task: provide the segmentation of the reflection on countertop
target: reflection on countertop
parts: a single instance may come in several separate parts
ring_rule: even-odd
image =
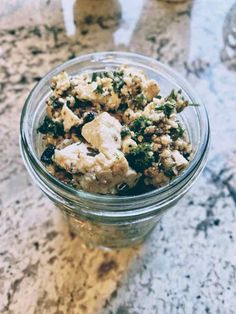
[[[235,223],[236,193],[235,107],[236,99],[235,92],[236,0],[220,1],[190,0],[175,4],[157,0],[99,0],[64,0],[60,1],[50,0],[31,1],[23,0],[1,0],[0,7],[0,131],[1,136],[0,155],[0,215],[1,219],[0,232],[0,312],[17,314],[84,313],[126,314],[179,313],[235,313],[236,304],[235,267],[236,260],[235,253],[236,230]],[[78,55],[103,50],[121,50],[142,53],[168,64],[188,79],[206,103],[210,116],[212,132],[212,146],[208,165],[197,184],[162,220],[146,243],[140,247],[121,250],[105,251],[84,247],[79,238],[72,235],[59,213],[31,182],[21,161],[18,144],[19,122],[22,107],[29,92],[45,73],[55,66]]]

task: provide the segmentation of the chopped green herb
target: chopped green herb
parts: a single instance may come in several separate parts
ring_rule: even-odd
[[[124,85],[123,77],[124,73],[123,71],[115,71],[113,72],[94,72],[92,75],[91,81],[94,82],[96,82],[98,77],[101,78],[106,78],[104,77],[110,78],[113,80],[112,84],[114,92],[116,93],[120,93],[120,91]],[[104,92],[103,91],[101,86],[100,88],[99,85],[95,91],[95,92],[100,93]]]
[[[128,127],[127,126],[123,126],[121,130],[121,138],[123,138],[131,133],[130,132],[130,131]]]
[[[105,77],[109,78],[110,77],[112,72],[103,72],[103,77]]]
[[[174,169],[169,168],[171,169],[166,169],[163,171],[166,176],[170,178],[174,177],[175,175],[174,171],[172,170]]]
[[[104,71],[106,72],[93,72],[92,75],[91,80],[92,82],[96,82],[97,78],[100,77],[98,78],[110,77],[111,75],[111,73]]]
[[[96,80],[99,75],[97,72],[93,72],[92,75],[92,79],[91,77],[92,82],[96,81]]]
[[[177,101],[177,97],[179,93],[180,95],[182,92],[182,90],[178,90],[178,91],[173,89],[171,92],[166,98],[167,102],[168,100],[171,101],[172,100]]]
[[[113,76],[115,77],[119,77],[120,78],[124,76],[124,71],[122,70],[120,71],[116,71],[112,72]]]
[[[131,130],[135,132],[139,132],[139,133],[144,131],[146,127],[150,126],[151,124],[152,126],[152,121],[149,119],[143,116],[140,116],[140,117],[136,119],[131,123],[130,128]]]
[[[91,101],[82,99],[82,100],[75,98],[75,101],[74,108],[78,109],[76,108],[83,108],[88,107],[93,105]]]
[[[151,147],[149,144],[143,143],[145,144],[140,144],[136,147],[131,150],[126,156],[127,159],[131,168],[132,168],[138,172],[142,172],[146,169],[150,167],[155,160]]]
[[[121,90],[125,84],[125,81],[124,83],[123,78],[124,72],[122,71],[118,72],[116,71],[114,72],[113,73],[113,81],[112,85],[115,92],[115,93],[119,94]]]
[[[151,143],[152,142],[152,138],[153,134],[149,133],[145,133],[141,136],[143,136],[143,140],[146,142],[150,142]]]
[[[175,141],[183,135],[185,130],[182,128],[180,124],[179,124],[177,128],[171,128],[170,131],[170,135],[172,139],[173,140]]]
[[[66,102],[67,107],[71,109],[72,105],[71,107],[71,103],[68,99]]]
[[[142,94],[144,93],[141,93],[139,94],[135,97],[133,101],[134,101],[135,106],[138,106],[136,107],[142,109],[146,104],[147,102],[146,97]]]
[[[51,134],[56,137],[65,135],[64,134],[64,131],[63,124],[60,124],[62,123],[52,121],[49,117],[46,116],[42,124],[37,130],[37,132],[39,132],[43,134],[47,134],[47,133]]]
[[[159,168],[167,177],[171,178],[175,176],[175,174],[172,168],[168,168],[164,167],[164,166],[163,164],[159,164]]]
[[[70,173],[65,171],[65,175],[66,179],[71,180],[73,179],[73,175]]]
[[[160,160],[160,156],[159,152],[155,151],[154,153],[154,157],[156,163],[157,162]]]
[[[103,94],[103,89],[101,85],[97,85],[97,88],[95,89],[95,93],[102,94]]]
[[[53,100],[52,105],[53,109],[57,109],[62,108],[63,104],[63,103],[58,100],[58,99],[54,99],[56,100]]]
[[[121,111],[126,111],[124,110],[128,109],[128,104],[126,103],[121,103],[119,106],[118,110]]]
[[[61,97],[67,97],[69,95],[69,91],[67,90],[66,90],[62,92]]]
[[[95,113],[93,112],[88,112],[84,118],[83,122],[84,120],[84,123],[87,123],[93,121],[95,118]]]
[[[163,111],[165,115],[169,118],[172,113],[173,113],[175,108],[175,104],[172,102],[167,102],[163,104],[157,106],[156,109],[158,111]]]
[[[187,100],[185,98],[182,94],[182,89],[176,90],[173,89],[170,94],[166,97],[166,101],[169,102],[171,102],[175,104],[176,111],[179,113],[180,112],[186,107],[189,106],[199,106],[199,104],[195,103],[191,103]]]
[[[163,110],[165,115],[169,118],[172,113],[173,113],[175,106],[173,103],[167,102],[169,103],[165,103],[164,106],[164,110]]]
[[[115,93],[119,94],[125,83],[123,82],[125,81],[117,81],[119,82],[114,81],[112,85]]]

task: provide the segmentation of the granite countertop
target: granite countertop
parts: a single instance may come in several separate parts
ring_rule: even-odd
[[[43,0],[37,1],[15,0],[2,0],[0,6],[0,188],[0,312],[4,314],[57,314],[61,313],[150,314],[195,313],[228,314],[236,312],[236,234],[236,96],[236,0],[196,0],[173,4],[158,0],[108,0],[83,0]],[[187,78],[201,96],[207,107],[211,121],[212,141],[208,164],[199,180],[183,199],[165,215],[148,240],[140,247],[117,250],[103,250],[86,248],[78,237],[71,234],[60,213],[32,183],[22,163],[18,144],[20,111],[29,92],[37,81],[53,67],[75,56],[90,52],[104,50],[121,50],[143,53],[170,65]]]

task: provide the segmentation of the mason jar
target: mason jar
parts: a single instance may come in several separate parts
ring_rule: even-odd
[[[30,175],[44,193],[64,214],[72,230],[79,235],[86,244],[91,246],[114,247],[122,247],[141,243],[153,229],[163,214],[175,204],[187,192],[201,172],[206,162],[209,145],[209,122],[205,107],[194,91],[184,79],[167,66],[155,60],[141,55],[122,52],[103,52],[84,55],[64,63],[45,75],[33,89],[27,99],[22,112],[20,130],[20,144],[23,159]],[[51,95],[50,82],[53,76],[65,71],[70,75],[75,75],[84,72],[97,72],[105,70],[113,70],[123,64],[143,70],[151,78],[156,80],[159,84],[163,95],[167,94],[173,89],[182,89],[184,97],[191,102],[200,105],[188,107],[178,115],[184,125],[193,148],[193,157],[188,167],[178,176],[172,180],[169,184],[146,193],[132,196],[123,196],[94,194],[78,190],[69,185],[64,184],[49,173],[39,159],[43,150],[41,137],[37,132],[37,128],[45,116],[46,105],[45,100]]]

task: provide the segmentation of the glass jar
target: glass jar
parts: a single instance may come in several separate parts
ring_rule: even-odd
[[[206,162],[209,143],[209,123],[206,109],[188,83],[167,66],[150,58],[136,54],[120,52],[105,52],[101,53],[95,53],[78,57],[59,66],[47,74],[34,88],[27,99],[22,112],[21,121],[21,140],[20,140],[22,156],[26,166],[31,176],[41,189],[64,213],[71,227],[83,240],[87,245],[110,247],[122,247],[142,242],[155,226],[162,215],[181,198],[192,185],[202,170]],[[200,104],[196,107],[187,107],[180,115],[180,119],[184,124],[194,149],[194,156],[187,169],[167,185],[147,193],[135,196],[119,196],[91,194],[74,188],[61,182],[47,172],[40,160],[42,148],[40,137],[37,133],[37,128],[45,114],[45,100],[50,94],[50,79],[62,71],[67,71],[71,76],[85,71],[92,72],[106,69],[113,70],[118,66],[123,64],[143,70],[149,77],[158,81],[163,95],[167,94],[173,89],[183,89],[183,94],[190,102]]]

